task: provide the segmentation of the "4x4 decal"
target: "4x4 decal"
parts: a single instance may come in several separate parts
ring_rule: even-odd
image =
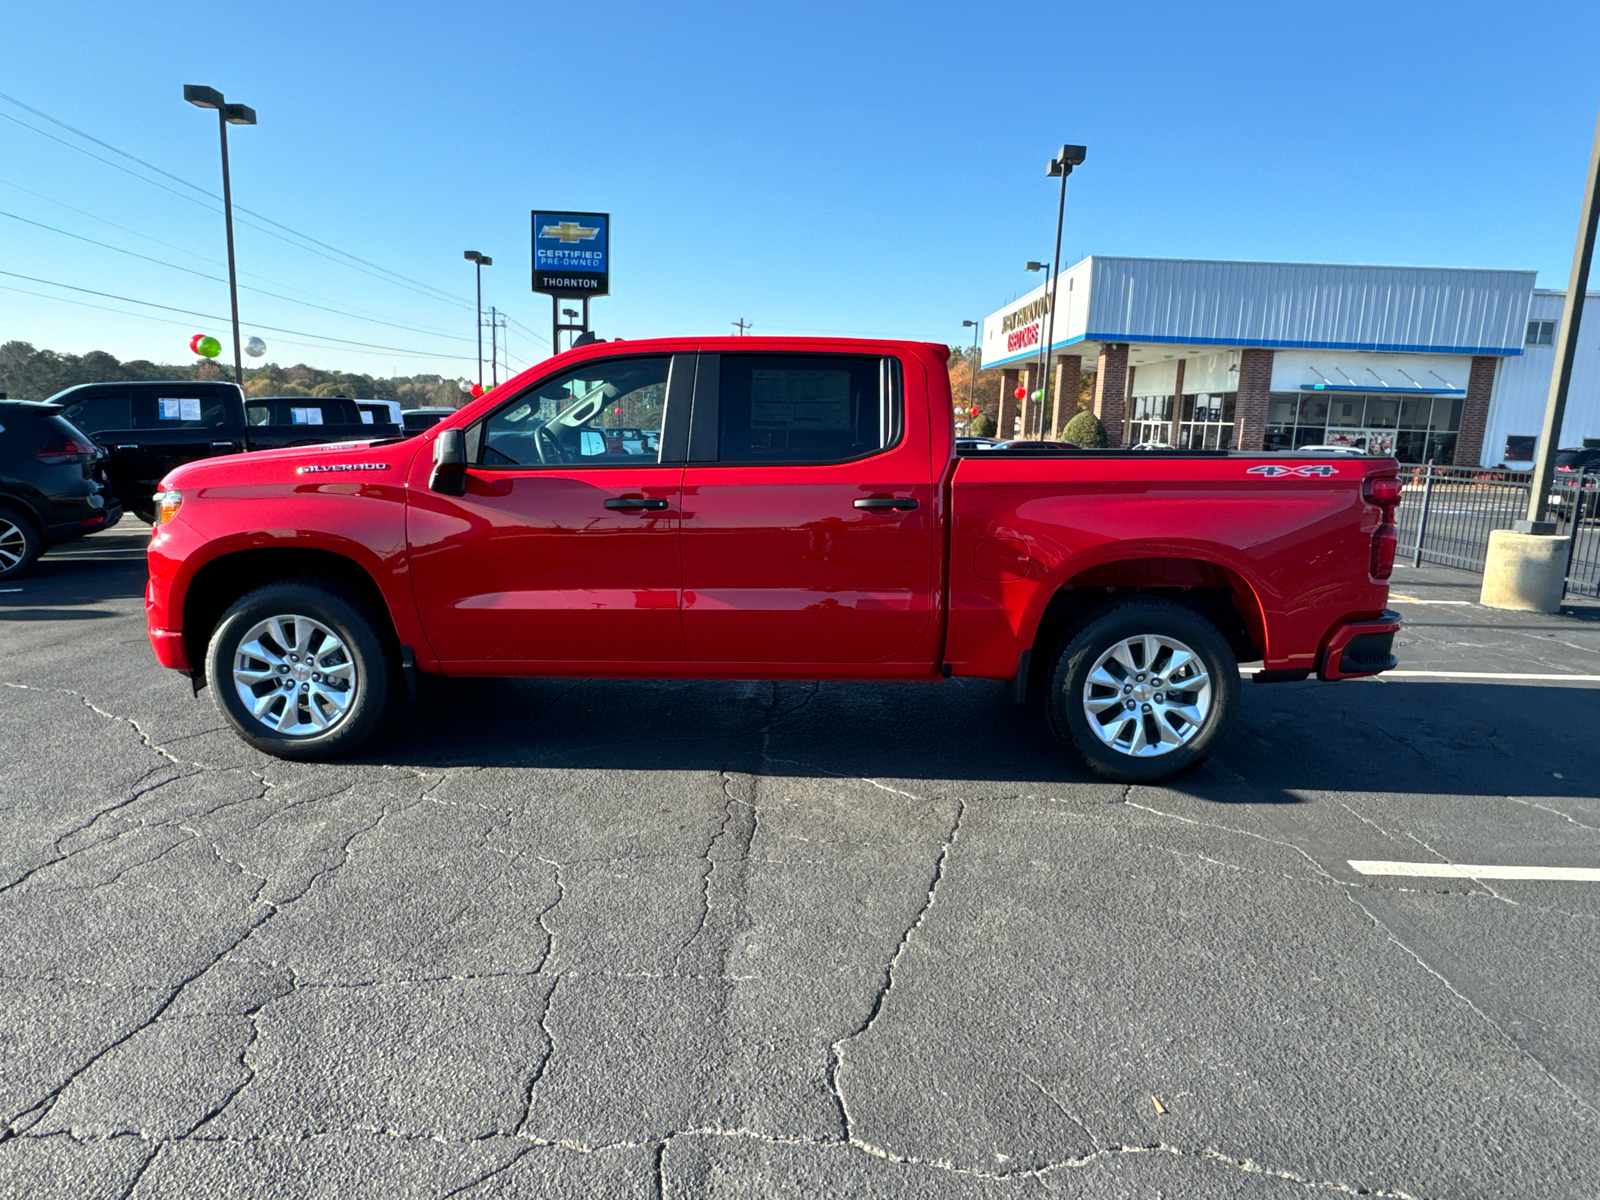
[[[1326,477],[1339,474],[1339,468],[1330,464],[1304,464],[1291,467],[1272,464],[1250,467],[1247,473],[1272,478],[1289,476],[1302,477]]]

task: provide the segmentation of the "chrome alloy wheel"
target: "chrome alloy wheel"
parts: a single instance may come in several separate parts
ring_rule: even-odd
[[[1106,746],[1128,756],[1147,758],[1167,754],[1187,744],[1200,732],[1213,706],[1213,684],[1202,659],[1192,648],[1173,638],[1157,635],[1138,635],[1116,642],[1100,656],[1086,677],[1081,700],[1089,727]]]
[[[322,734],[337,725],[349,711],[361,685],[355,662],[344,642],[328,626],[300,614],[269,617],[250,628],[240,640],[232,668],[233,683],[241,702],[254,719],[268,730],[280,735],[300,737]]]
[[[7,571],[18,566],[22,562],[28,551],[28,540],[25,532],[16,522],[4,514],[0,514],[0,571]]]

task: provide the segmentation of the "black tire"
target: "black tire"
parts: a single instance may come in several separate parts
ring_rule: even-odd
[[[44,547],[39,531],[28,517],[12,507],[0,505],[0,580],[10,579],[25,573],[38,558]]]
[[[219,710],[243,740],[258,749],[280,758],[315,761],[334,759],[352,752],[379,728],[392,699],[394,677],[384,643],[371,617],[345,592],[320,580],[294,579],[262,586],[241,598],[223,614],[210,639],[206,661],[207,679]],[[303,681],[298,692],[289,688],[281,704],[271,702],[278,681],[290,678],[286,671],[257,682],[255,696],[271,705],[260,720],[247,708],[235,677],[235,666],[243,667],[241,644],[281,651],[284,661],[301,646],[293,671],[304,675],[317,665],[330,672],[318,683]],[[306,625],[284,624],[288,639],[245,637],[272,618],[304,620]],[[280,732],[268,724],[276,713],[286,719],[292,700],[298,715],[289,732]],[[329,721],[330,694],[353,690],[341,714]],[[300,733],[294,730],[312,724],[320,716],[327,728]],[[351,686],[340,690],[334,672],[348,676]],[[273,658],[247,656],[249,661],[272,667]],[[337,643],[336,651],[322,649]]]
[[[1236,717],[1240,685],[1237,661],[1223,636],[1212,623],[1189,608],[1167,600],[1139,597],[1118,601],[1077,628],[1060,650],[1053,668],[1047,704],[1050,723],[1057,740],[1100,776],[1122,783],[1152,783],[1176,776],[1202,762],[1225,735]],[[1094,703],[1106,706],[1098,718],[1086,711],[1086,690],[1090,675],[1103,656],[1128,639],[1147,635],[1183,643],[1202,664],[1209,682],[1209,692],[1168,688],[1149,697],[1155,709],[1125,710],[1129,699],[1098,683],[1093,688]],[[1167,737],[1166,730],[1180,743],[1162,752],[1145,755],[1131,751],[1141,738],[1147,747],[1152,736]],[[1189,721],[1175,704],[1170,710],[1161,705],[1168,693],[1185,698],[1182,708],[1204,714],[1198,722]],[[1136,664],[1160,670],[1174,659],[1172,649],[1157,649],[1154,662]],[[1119,731],[1127,731],[1128,748],[1123,748],[1106,738]],[[1142,673],[1137,684],[1131,675],[1122,690],[1146,687]],[[1096,733],[1090,721],[1098,719],[1107,736]],[[1180,677],[1198,680],[1187,668],[1179,667]],[[1159,674],[1151,671],[1149,680],[1161,685]],[[1114,699],[1124,708],[1110,707]]]

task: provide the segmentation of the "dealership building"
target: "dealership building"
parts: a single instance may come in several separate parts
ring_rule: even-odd
[[[1050,437],[1075,413],[1082,372],[1094,372],[1091,408],[1103,421],[1113,446],[1146,444],[1255,450],[1342,444],[1415,462],[1464,465],[1526,464],[1534,453],[1555,358],[1553,345],[1565,294],[1535,289],[1532,271],[1172,260],[1091,256],[1063,271],[1055,284],[1053,332],[1050,297],[1043,285],[983,320],[982,365],[1001,369],[1000,436]],[[1561,446],[1600,436],[1600,311],[1589,314],[1587,297]],[[1031,399],[1043,382],[1044,343],[1049,338],[1052,377],[1044,404]]]

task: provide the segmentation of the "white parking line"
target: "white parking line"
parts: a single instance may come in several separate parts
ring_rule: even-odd
[[[1377,679],[1407,678],[1474,679],[1549,682],[1581,682],[1600,683],[1600,674],[1531,673],[1401,669],[1393,669],[1381,673]],[[1249,678],[1262,668],[1253,665],[1239,667],[1241,677]]]
[[[1351,868],[1364,875],[1377,875],[1440,878],[1466,878],[1486,880],[1518,880],[1600,882],[1600,868],[1464,864],[1375,860],[1347,860]]]
[[[1452,600],[1422,599],[1405,595],[1391,593],[1390,600],[1397,603],[1408,604],[1452,606],[1471,606],[1474,602],[1463,600]]]
[[[0,593],[20,593],[25,589],[18,587],[20,588],[0,588]]]

